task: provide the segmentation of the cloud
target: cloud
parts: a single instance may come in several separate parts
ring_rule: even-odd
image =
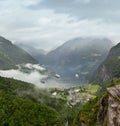
[[[42,82],[41,84],[41,80],[46,78],[49,76],[40,73],[39,71],[43,71],[46,69],[37,64],[26,64],[24,65],[18,65],[19,69],[15,70],[14,69],[8,70],[0,70],[0,76],[11,78],[18,79],[16,80],[20,80],[30,83],[32,83],[39,87],[45,87],[45,84],[44,86]],[[29,72],[25,72],[22,70],[22,66],[23,67],[25,71],[25,68],[29,69]]]
[[[31,83],[35,84],[37,86],[42,87],[43,85],[40,81],[40,79],[44,78],[45,76],[40,75],[37,71],[30,73],[31,74],[24,73],[18,70],[7,70],[5,71],[1,70],[0,73],[1,76],[6,77],[13,78],[19,80],[20,80]]]
[[[41,71],[47,70],[46,69],[37,64],[31,64],[29,63],[27,64],[18,65],[19,69],[4,70],[0,70],[0,76],[4,77],[13,78],[17,80],[20,80],[26,82],[31,83],[40,88],[45,88],[54,87],[52,88],[59,87],[63,87],[67,88],[70,87],[71,85],[70,83],[66,83],[62,82],[58,79],[51,75],[51,77],[49,74],[49,78],[48,80],[48,75],[46,74],[41,74],[40,70]],[[24,70],[27,68],[29,69],[29,72],[24,72],[22,69],[23,66]],[[76,85],[77,87],[77,84],[75,84],[71,86],[73,86],[75,86]],[[46,83],[42,83],[43,80],[45,80],[44,82]]]
[[[108,37],[114,40],[114,41],[118,41],[120,39],[119,34],[120,30],[119,29],[120,26],[119,21],[119,17],[118,19],[120,12],[119,5],[120,1],[116,0],[113,5],[113,0],[101,0],[103,1],[95,0],[21,0],[23,1],[17,0],[3,0],[5,1],[0,1],[0,9],[1,7],[0,16],[0,25],[1,23],[0,31],[0,35],[1,35],[13,41],[14,42],[19,42],[23,43],[30,44],[35,47],[43,48],[47,50],[49,50],[61,44],[70,39],[81,36],[81,37],[98,36],[104,37]]]
[[[65,13],[70,15],[74,17],[77,17],[81,19],[85,19],[88,18],[86,19],[102,18],[107,21],[116,21],[116,19],[111,17],[114,17],[114,14],[109,15],[109,12],[116,12],[120,10],[119,6],[120,2],[119,0],[116,0],[115,2],[112,0],[60,0],[62,1],[58,0],[54,0],[48,1],[50,0],[45,0],[41,2],[41,3],[34,6],[34,5],[29,8],[32,9],[38,9],[42,8],[51,9],[53,10],[57,13],[62,13],[66,14]],[[116,17],[117,19],[119,18],[117,17]]]
[[[27,7],[32,6],[34,6],[42,2],[44,0],[21,0],[23,1],[19,1],[21,2],[23,6]]]
[[[93,0],[75,0],[75,2],[79,3],[88,4]]]

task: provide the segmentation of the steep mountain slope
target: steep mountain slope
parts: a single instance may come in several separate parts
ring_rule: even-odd
[[[81,77],[94,71],[106,57],[108,53],[110,48],[111,48],[113,44],[112,43],[109,39],[103,38],[105,39],[91,38],[77,38],[72,40],[71,40],[65,43],[61,46],[54,50],[48,53],[46,57],[46,61],[45,63],[48,67],[52,68],[57,72],[64,75],[75,76],[76,73]]]
[[[38,49],[28,44],[18,43],[16,43],[17,46],[23,49],[33,57],[42,64],[43,64],[45,56],[47,53],[47,52],[42,49]]]
[[[47,54],[48,58],[51,57],[49,58],[53,60],[50,60],[50,61],[55,64],[60,65],[69,65],[67,64],[71,65],[78,64],[81,62],[83,62],[87,60],[87,58],[98,57],[102,57],[102,54],[107,53],[107,51],[111,48],[112,44],[112,42],[110,40],[106,39],[98,39],[84,38],[86,39],[81,38],[77,38],[67,42],[61,46]]]
[[[8,40],[2,37],[0,37],[0,69],[4,69],[15,68],[16,63],[17,64],[26,63],[36,63],[38,62],[34,59],[26,52],[13,44]]]
[[[110,50],[109,54],[105,60],[100,66],[97,71],[93,74],[92,80],[96,82],[100,82],[98,83],[103,82],[113,80],[120,77],[120,43],[119,43]]]

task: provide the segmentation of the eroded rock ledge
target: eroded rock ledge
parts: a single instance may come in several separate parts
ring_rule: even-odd
[[[117,85],[117,86],[110,88],[107,89],[109,95],[108,100],[108,105],[107,118],[107,122],[108,126],[120,126],[120,85]]]

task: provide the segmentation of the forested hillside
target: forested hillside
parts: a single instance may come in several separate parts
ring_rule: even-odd
[[[60,116],[58,112],[53,108],[49,107],[42,103],[37,101],[37,93],[35,95],[35,92],[37,92],[35,88],[34,85],[19,81],[11,79],[0,77],[0,125],[3,126],[7,125],[10,126],[62,126],[60,120]],[[45,98],[45,94],[41,94],[42,99],[46,100]]]

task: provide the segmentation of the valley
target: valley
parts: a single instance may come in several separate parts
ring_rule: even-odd
[[[77,104],[78,103],[82,104],[80,105],[84,104],[92,99],[94,99],[96,97],[96,93],[100,90],[101,87],[97,85],[86,85],[84,86],[74,87],[66,89],[62,88],[50,88],[48,89],[51,94],[52,97],[63,99],[67,101],[68,102],[66,102],[69,107],[71,107]]]
[[[19,124],[21,125],[25,124],[25,126],[33,124],[35,126],[84,126],[82,125],[89,126],[93,125],[96,126],[106,126],[106,116],[103,116],[100,107],[102,106],[105,115],[107,111],[106,112],[108,102],[104,104],[104,100],[109,101],[108,97],[109,95],[108,89],[110,88],[114,89],[114,86],[119,85],[119,67],[115,67],[119,65],[119,54],[120,46],[119,44],[113,47],[111,41],[108,39],[87,39],[77,38],[67,42],[61,46],[54,50],[48,53],[43,54],[40,62],[41,54],[37,61],[38,54],[39,55],[35,49],[33,51],[34,55],[30,55],[28,50],[23,51],[20,47],[18,47],[8,40],[2,37],[1,38],[1,44],[0,67],[1,65],[0,74],[0,95],[1,93],[0,102],[2,103],[0,107],[1,115],[3,120],[0,120],[0,125],[6,125],[15,126]],[[88,46],[88,42],[92,42],[92,46]],[[10,48],[14,52],[6,50],[6,48]],[[22,113],[26,116],[22,119]],[[100,42],[100,45],[96,44],[96,42]],[[35,115],[38,111],[39,115]],[[112,66],[108,63],[111,62]],[[30,119],[26,119],[29,116]],[[111,46],[113,48],[110,50]],[[18,60],[19,57],[20,63]],[[30,120],[33,118],[33,121]],[[9,99],[9,101],[5,99]]]
[[[75,114],[76,116],[81,105],[81,107],[90,100],[94,99],[96,97],[96,93],[100,90],[100,86],[96,85],[87,85],[78,87],[68,88],[70,89],[58,88],[54,88],[42,89],[35,86],[35,85],[20,81],[19,81],[12,79],[0,77],[0,92],[2,93],[1,95],[3,98],[2,94],[6,96],[4,97],[8,97],[9,96],[11,100],[15,98],[14,97],[18,98],[18,101],[23,99],[24,101],[22,102],[29,102],[25,104],[38,104],[38,108],[40,103],[40,105],[44,106],[44,105],[54,109],[57,111],[60,117],[60,122],[63,126],[64,125],[66,124],[66,120],[68,120],[68,124],[73,121]],[[8,104],[13,104],[13,107],[15,107],[13,102]],[[30,120],[25,123],[30,124]],[[5,115],[5,116],[8,120],[7,113]],[[14,111],[16,112],[17,111],[17,107]],[[20,121],[22,121],[22,118],[19,118]],[[71,116],[71,113],[75,113],[73,114]],[[13,114],[13,118],[15,118]],[[35,117],[33,114],[33,118]],[[5,124],[7,120],[6,121],[4,121]],[[29,110],[28,112],[25,113],[29,113]],[[6,93],[7,95],[7,96],[5,95]],[[17,114],[20,115],[20,114],[21,113]],[[17,124],[17,123],[18,122],[14,123]],[[7,105],[6,108],[7,110]],[[1,121],[2,122],[3,124],[3,121]],[[36,125],[35,122],[34,124]],[[43,118],[45,118],[44,116]],[[50,121],[49,124],[50,125]],[[11,124],[10,122],[9,124]],[[60,126],[59,124],[58,126]],[[32,103],[29,103],[30,102]],[[38,120],[38,117],[37,118]],[[12,119],[11,120],[12,122]],[[55,122],[54,123],[55,125]],[[52,123],[51,125],[52,126]]]
[[[55,73],[60,75],[61,77],[58,82],[59,83],[65,83],[62,85],[67,85],[69,88],[69,83],[71,87],[72,86],[77,86],[82,85],[88,83],[89,79],[93,73],[104,60],[107,56],[109,52],[110,49],[113,45],[112,41],[106,38],[94,38],[90,37],[82,38],[78,37],[67,41],[63,44],[59,46],[55,49],[45,53],[45,51],[39,51],[39,50],[34,48],[34,49],[28,45],[22,45],[19,43],[18,45],[26,51],[36,59],[37,56],[37,60],[39,63]],[[54,81],[54,78],[51,80],[49,81]],[[91,45],[88,44],[91,43]]]
[[[119,19],[120,11],[120,0],[42,0],[0,0],[0,126],[120,126],[120,27],[120,17]]]

